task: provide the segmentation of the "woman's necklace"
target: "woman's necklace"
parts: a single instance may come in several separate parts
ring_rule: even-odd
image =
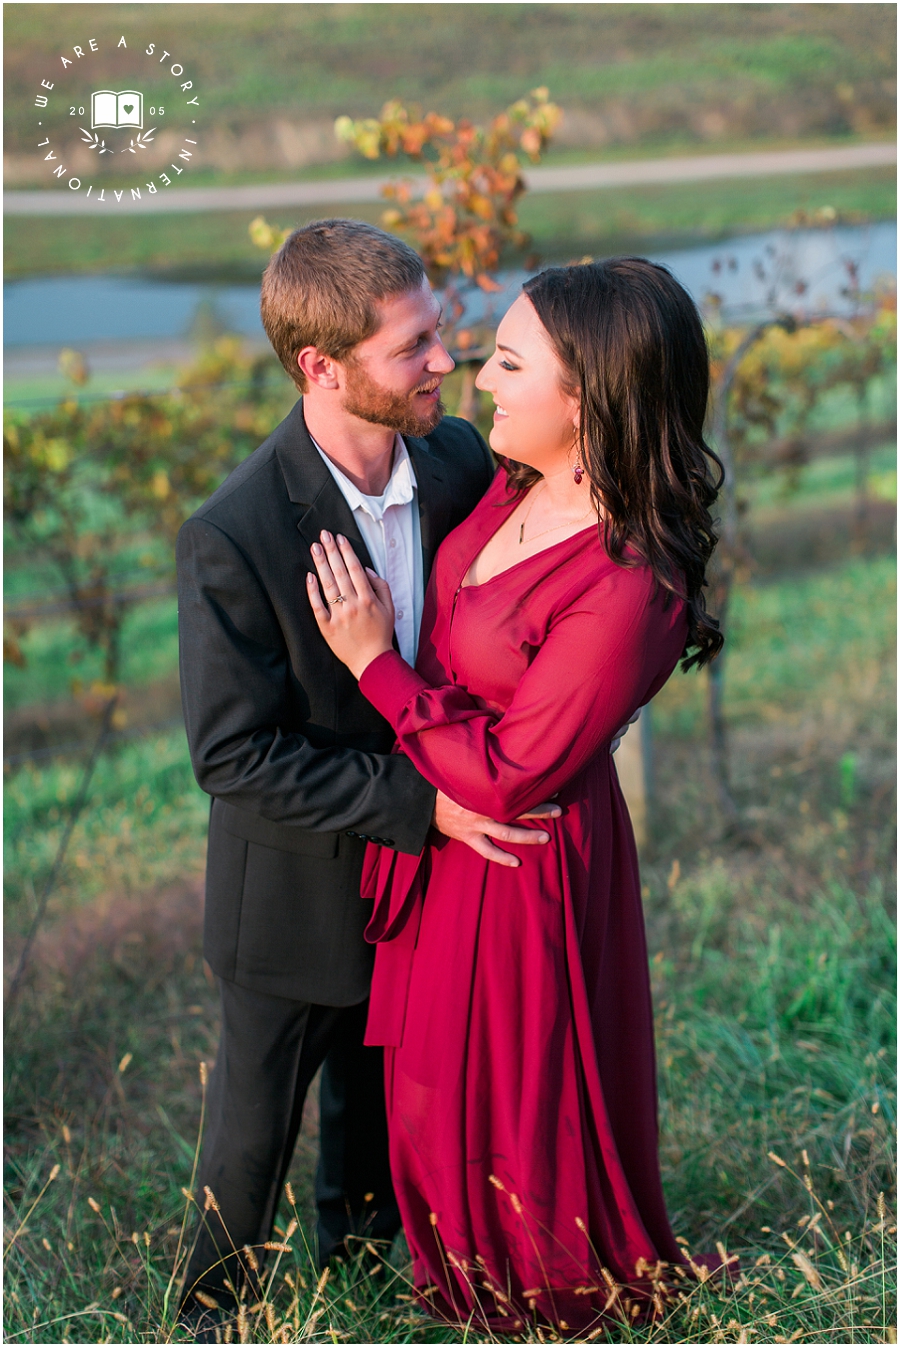
[[[589,517],[593,512],[593,508],[577,519],[564,522],[551,527],[531,536],[527,541],[533,541],[545,535],[580,522]],[[523,544],[525,540],[524,535],[525,526],[530,516],[535,501],[533,499],[520,526],[518,541],[519,545]]]

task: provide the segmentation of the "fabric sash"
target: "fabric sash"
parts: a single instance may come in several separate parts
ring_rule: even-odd
[[[418,857],[370,843],[367,847],[362,873],[361,896],[374,902],[373,914],[365,930],[365,940],[377,946],[365,1042],[369,1046],[399,1047],[402,1043],[413,958],[420,926],[425,888],[430,867],[428,860],[428,844]]]

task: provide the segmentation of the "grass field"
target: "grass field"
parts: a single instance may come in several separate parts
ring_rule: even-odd
[[[787,225],[796,212],[811,214],[828,205],[846,220],[895,218],[896,212],[896,178],[894,172],[817,174],[792,178],[731,179],[701,184],[689,183],[659,187],[636,187],[623,191],[591,191],[525,196],[520,219],[548,260],[569,260],[585,253],[601,255],[637,246],[648,239],[661,246],[716,239]]]
[[[881,5],[786,6],[578,4],[370,5],[350,4],[322,7],[298,5],[133,6],[122,12],[92,4],[9,5],[4,14],[7,150],[30,149],[33,88],[46,76],[48,56],[94,36],[102,50],[119,39],[124,21],[137,75],[144,43],[165,41],[202,90],[205,124],[235,130],[276,117],[331,118],[341,113],[372,116],[389,96],[420,100],[454,116],[492,114],[540,83],[581,114],[581,135],[601,144],[627,143],[678,146],[734,136],[888,134],[893,124],[894,34],[892,7]],[[167,87],[163,77],[158,88],[143,89],[151,102]]]
[[[525,196],[520,213],[523,226],[532,234],[536,250],[549,262],[587,255],[601,255],[649,242],[673,244],[723,237],[787,224],[798,210],[810,213],[828,205],[847,219],[886,219],[896,215],[896,174],[888,169],[825,174],[679,184]],[[266,259],[250,241],[247,227],[259,211],[163,216],[149,215],[123,219],[96,217],[67,218],[10,216],[5,219],[5,276],[9,279],[31,275],[136,269],[204,278],[251,278],[260,275]],[[378,223],[384,207],[373,205],[321,205],[313,208],[267,211],[268,218],[282,225],[296,225],[332,215],[348,215]]]
[[[612,1327],[610,1341],[875,1343],[893,1341],[893,1132],[894,940],[891,922],[893,855],[894,565],[878,545],[851,555],[833,542],[821,565],[751,577],[737,592],[730,632],[726,681],[733,789],[747,832],[729,839],[712,806],[700,676],[675,676],[653,706],[656,789],[653,837],[642,864],[657,1019],[664,1182],[675,1230],[700,1251],[720,1241],[741,1257],[741,1278],[729,1293],[701,1286],[655,1328]],[[103,758],[21,997],[7,1027],[6,1339],[14,1342],[161,1341],[171,1334],[175,1266],[200,1115],[199,1064],[215,1054],[215,993],[200,958],[199,921],[206,801],[193,782],[181,733],[172,732],[125,743]],[[245,1338],[254,1341],[464,1341],[464,1334],[422,1320],[409,1303],[404,1249],[399,1242],[377,1275],[350,1267],[319,1288],[303,1244],[310,1225],[315,1116],[310,1108],[291,1177],[300,1224],[277,1259],[265,1304],[249,1315]],[[77,787],[78,763],[54,760],[7,772],[7,929],[15,956]],[[787,499],[763,481],[750,492],[753,518],[772,538],[850,509],[853,465],[835,458],[813,463],[797,496]],[[12,672],[9,691],[20,706],[61,695],[72,638],[61,625],[26,637],[30,669]],[[160,603],[133,614],[126,674],[136,693],[173,666],[174,612]],[[873,463],[880,495],[896,489],[887,449]]]

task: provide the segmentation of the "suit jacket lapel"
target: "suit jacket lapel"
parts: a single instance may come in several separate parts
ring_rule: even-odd
[[[305,508],[296,528],[309,546],[318,541],[321,531],[340,532],[350,539],[362,565],[372,567],[372,561],[357,525],[355,517],[307,431],[303,418],[301,398],[288,418],[291,435],[276,446],[276,452],[291,501]]]
[[[372,567],[372,561],[351,510],[308,433],[302,413],[302,398],[288,417],[286,428],[289,434],[275,447],[290,499],[305,509],[296,527],[309,546],[318,541],[321,530],[340,531],[351,540],[363,565]],[[442,470],[424,439],[404,435],[415,473],[422,545],[424,581],[427,585],[438,544],[448,530],[452,503],[447,497]]]
[[[441,468],[430,451],[426,441],[418,438],[405,436],[404,439],[412,461],[417,484],[418,502],[423,558],[424,581],[427,586],[437,546],[447,530],[446,519],[450,504],[446,497]]]

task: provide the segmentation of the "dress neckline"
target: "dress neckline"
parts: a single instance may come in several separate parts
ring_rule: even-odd
[[[478,548],[468,561],[463,572],[463,577],[459,587],[461,591],[472,589],[481,589],[529,562],[534,560],[576,539],[580,539],[585,533],[597,533],[597,522],[591,523],[584,528],[569,536],[511,564],[479,584],[467,584],[466,579],[475,561],[509,516],[505,515],[487,537],[482,540]],[[519,502],[512,502],[514,507]]]

